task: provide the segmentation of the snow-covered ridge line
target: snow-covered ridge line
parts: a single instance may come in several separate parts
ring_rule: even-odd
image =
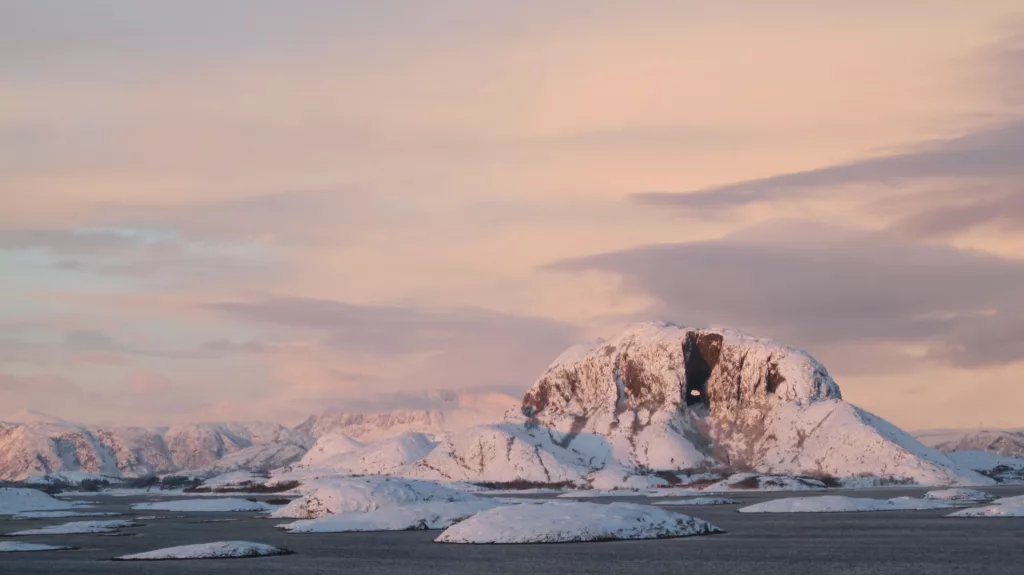
[[[243,423],[201,423],[179,426],[150,428],[85,425],[38,418],[28,423],[0,422],[0,480],[23,481],[33,477],[54,474],[60,479],[76,483],[81,479],[96,479],[100,477],[139,477],[198,469],[210,475],[241,468],[268,470],[297,461],[312,443],[312,438],[278,424],[261,422]]]

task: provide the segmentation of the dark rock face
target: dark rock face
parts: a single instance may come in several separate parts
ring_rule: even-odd
[[[709,333],[687,332],[683,347],[685,382],[684,396],[686,405],[690,406],[701,405],[709,407],[707,384],[714,370],[718,366],[724,339],[721,334]]]

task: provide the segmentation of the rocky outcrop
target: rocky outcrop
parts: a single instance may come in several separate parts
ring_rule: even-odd
[[[941,453],[925,447],[892,425],[843,401],[840,389],[822,364],[802,350],[728,330],[701,330],[660,323],[637,325],[613,340],[572,349],[553,363],[524,397],[521,410],[527,424],[551,428],[561,434],[560,445],[570,448],[576,436],[597,435],[607,439],[617,464],[644,469],[677,469],[705,466],[721,466],[757,472],[846,476],[868,475],[933,484],[966,482],[985,483],[985,478],[959,468]]]

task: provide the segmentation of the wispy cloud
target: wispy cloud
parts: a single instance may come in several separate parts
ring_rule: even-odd
[[[553,269],[565,271],[601,270],[623,276],[627,288],[647,295],[656,302],[653,311],[686,323],[737,326],[809,347],[871,340],[927,343],[932,360],[959,365],[981,365],[1014,362],[1024,356],[1024,262],[942,246],[914,244],[891,234],[838,229],[806,222],[780,222],[717,241],[656,245],[586,257],[554,264]]]

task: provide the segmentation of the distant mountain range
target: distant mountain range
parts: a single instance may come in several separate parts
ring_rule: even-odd
[[[498,482],[578,483],[596,486],[639,485],[656,480],[656,473],[688,469],[731,469],[773,474],[915,482],[922,484],[986,484],[996,475],[975,473],[998,466],[1024,469],[1024,434],[1024,430],[939,430],[910,434],[844,401],[838,385],[819,362],[802,350],[727,330],[701,330],[660,323],[636,325],[614,339],[573,347],[556,359],[521,400],[499,393],[428,392],[417,398],[412,408],[324,412],[292,428],[265,422],[202,423],[156,428],[81,425],[29,411],[0,422],[0,480],[17,481],[51,473],[74,472],[127,477],[174,473],[207,476],[238,470],[267,471],[286,466],[354,474],[394,474],[427,479]]]
[[[313,438],[275,423],[201,423],[179,426],[154,428],[81,425],[34,413],[17,416],[18,422],[0,422],[0,480],[19,481],[35,476],[64,471],[78,471],[115,477],[130,477],[188,471],[251,469],[272,469],[298,460],[313,443]]]
[[[1024,457],[1024,429],[954,429],[917,431],[912,434],[924,444],[944,452],[969,451],[981,451],[1003,456],[1014,457]]]

